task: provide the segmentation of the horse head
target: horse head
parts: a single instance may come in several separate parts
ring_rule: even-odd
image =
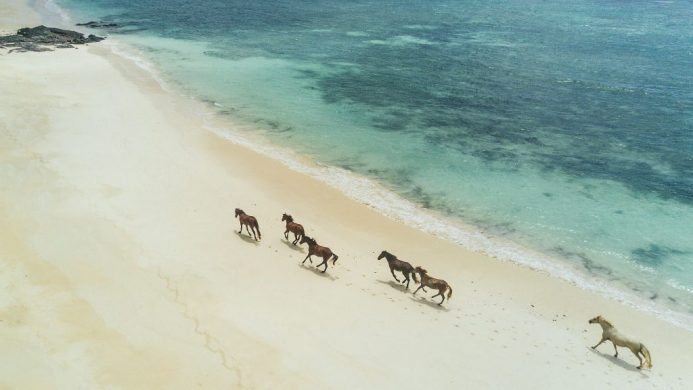
[[[380,260],[385,257],[392,256],[390,253],[385,250],[383,250],[380,254],[377,259]]]
[[[417,266],[416,268],[415,266],[415,271],[423,275],[427,274],[428,271],[419,266]]]
[[[236,208],[235,211],[235,217],[239,217],[237,216],[241,215],[245,214],[243,210],[238,208]]]
[[[300,244],[307,243],[308,243],[309,246],[317,244],[316,243],[316,241],[312,238],[307,236],[303,236],[301,239]]]
[[[603,319],[604,318],[600,315],[597,316],[589,320],[588,323],[592,324],[596,323],[600,323]]]
[[[282,217],[282,221],[286,221],[290,223],[293,222],[293,219],[291,215],[284,213]]]

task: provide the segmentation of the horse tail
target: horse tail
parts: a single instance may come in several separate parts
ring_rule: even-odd
[[[337,255],[333,253],[332,256],[333,261],[333,265],[335,264],[338,259],[338,255]]]
[[[412,269],[410,272],[415,283],[419,283],[419,281],[417,277],[417,273],[416,271]]]
[[[256,219],[254,222],[254,228],[258,229],[257,230],[259,240],[260,239],[262,238],[261,236],[260,227],[259,229],[259,224]]]
[[[649,351],[641,342],[641,346],[640,350],[643,354],[645,357],[647,366],[650,368],[653,366],[652,363],[651,356]]]
[[[447,285],[448,291],[447,299],[449,300],[452,294],[452,289],[450,285]]]

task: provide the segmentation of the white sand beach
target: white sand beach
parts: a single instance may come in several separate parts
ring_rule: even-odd
[[[387,218],[322,183],[205,130],[200,116],[201,104],[165,91],[150,74],[109,50],[109,40],[77,49],[0,55],[0,389],[140,388],[144,389],[237,388],[441,388],[582,388],[685,389],[693,385],[693,333],[546,274],[484,256]],[[430,298],[434,292],[411,294],[393,281],[385,260],[375,260],[383,248],[449,282],[455,293],[441,308]],[[314,236],[340,256],[324,275],[301,263],[307,250],[284,241],[283,211],[291,214]],[[586,321],[601,313],[622,332],[645,343],[653,355],[653,369],[636,370],[637,360],[626,348],[614,359],[611,343],[590,349],[600,338],[601,328]],[[0,2],[0,31],[36,24],[39,18],[21,1]],[[257,217],[263,236],[259,243],[237,233],[236,206]]]

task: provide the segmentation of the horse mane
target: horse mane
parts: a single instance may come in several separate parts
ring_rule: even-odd
[[[608,326],[613,328],[614,327],[612,323],[611,323],[603,317],[601,317],[602,322],[606,324]]]
[[[293,217],[291,215],[284,213],[283,215],[286,219],[286,221],[290,223],[293,222]]]
[[[238,208],[236,208],[235,211],[237,214],[245,214],[245,213],[242,209]]]
[[[317,241],[314,239],[308,236],[304,236],[305,241],[312,244],[317,244]]]

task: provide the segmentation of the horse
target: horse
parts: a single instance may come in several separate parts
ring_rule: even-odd
[[[440,305],[445,301],[445,297],[444,293],[448,291],[447,299],[449,300],[452,294],[452,289],[448,283],[442,279],[438,279],[428,276],[428,271],[418,266],[415,268],[415,272],[419,273],[421,278],[421,283],[420,287],[415,290],[413,294],[415,295],[418,290],[422,289],[425,293],[426,291],[424,287],[429,287],[438,290],[438,294],[435,295],[431,298],[435,298],[437,296],[441,296],[442,298],[441,302],[437,304]]]
[[[295,223],[292,216],[284,213],[282,217],[282,221],[286,221],[286,229],[284,233],[285,238],[288,240],[289,232],[293,232],[295,239],[291,244],[296,245],[300,238],[306,235],[304,229],[301,224]]]
[[[236,207],[235,212],[235,217],[239,218],[240,226],[239,234],[242,234],[243,225],[248,232],[249,237],[254,237],[257,242],[261,239],[261,235],[258,223],[256,218],[247,214],[242,210]],[[252,230],[252,236],[251,233],[251,228]],[[255,233],[257,229],[257,234]]]
[[[330,258],[333,258],[333,265],[337,262],[338,256],[331,251],[330,248],[319,245],[317,243],[313,238],[304,235],[301,239],[300,244],[307,243],[309,250],[308,254],[304,260],[303,259],[302,265],[307,259],[312,263],[311,255],[316,255],[323,258],[323,262],[316,266],[316,269],[323,265],[325,265],[325,269],[320,272],[325,273],[329,265],[327,263]]]
[[[416,277],[416,273],[413,266],[409,263],[405,261],[400,260],[394,255],[384,250],[383,250],[377,259],[380,260],[384,258],[387,260],[391,273],[395,280],[399,283],[406,283],[406,288],[408,289],[410,280],[409,275],[411,274],[413,278],[415,283],[419,282]],[[400,281],[396,276],[394,272],[395,270],[399,271],[404,275],[404,280]]]
[[[628,348],[639,359],[640,365],[636,368],[641,369],[643,366],[643,361],[639,354],[642,354],[645,359],[645,368],[652,368],[652,362],[649,350],[642,343],[632,340],[621,334],[620,334],[612,324],[600,315],[589,320],[588,323],[592,324],[597,323],[601,326],[603,331],[601,339],[597,344],[590,348],[595,349],[601,344],[607,340],[611,341],[614,347],[615,353],[614,357],[618,357],[618,353],[617,346]]]

